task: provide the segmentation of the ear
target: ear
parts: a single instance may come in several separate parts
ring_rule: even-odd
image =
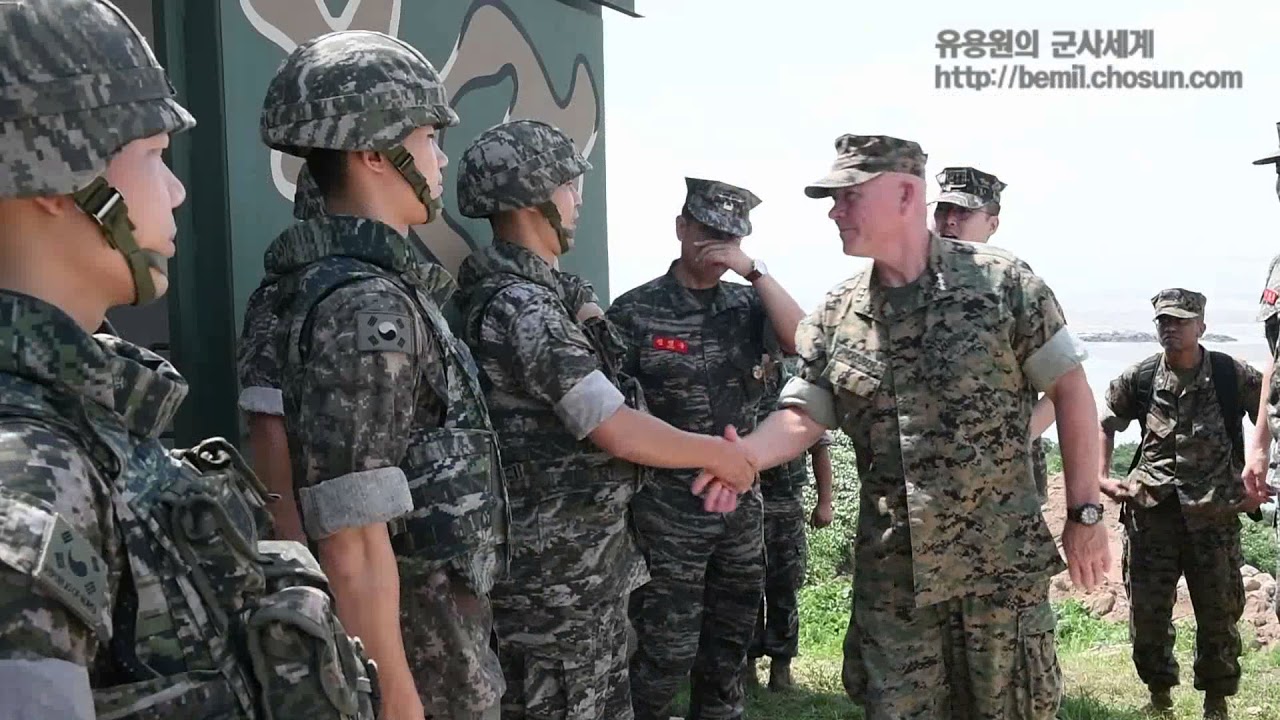
[[[991,234],[994,234],[998,229],[1000,222],[999,216],[990,216],[990,226]]]
[[[682,243],[685,239],[685,235],[687,231],[687,221],[683,215],[677,215],[675,219],[675,229],[678,240]]]
[[[38,196],[30,199],[34,206],[51,217],[65,217],[73,213],[79,212],[78,206],[70,195],[57,195],[53,196]]]
[[[394,169],[392,165],[385,155],[377,151],[359,151],[352,154],[350,161],[361,165],[371,172],[381,174]]]

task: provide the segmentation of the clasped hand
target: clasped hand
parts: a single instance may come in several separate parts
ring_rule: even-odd
[[[739,495],[751,489],[758,478],[758,462],[749,449],[741,440],[733,426],[727,426],[724,441],[720,443],[720,449],[693,483],[691,492],[702,497],[706,512],[726,513],[736,509]]]

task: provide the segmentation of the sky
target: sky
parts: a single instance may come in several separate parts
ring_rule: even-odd
[[[1251,324],[1270,259],[1280,250],[1274,231],[1280,216],[1274,167],[1250,164],[1280,148],[1280,46],[1273,38],[1280,21],[1280,3],[1263,1],[1087,0],[1058,4],[1000,0],[964,4],[941,0],[885,3],[844,0],[636,0],[641,19],[604,12],[607,179],[611,296],[662,274],[679,251],[673,227],[685,196],[684,176],[718,179],[749,188],[765,201],[751,213],[754,230],[743,249],[761,260],[807,311],[867,261],[842,255],[828,201],[805,198],[803,186],[828,172],[840,133],[885,134],[918,141],[928,155],[929,198],[938,195],[934,175],[947,165],[972,165],[1007,182],[996,243],[1023,257],[1050,284],[1076,327],[1150,327],[1150,297],[1162,287],[1183,286],[1206,293],[1210,330]],[[1241,90],[935,89],[935,65],[993,69],[1017,63],[1030,70],[1061,69],[1080,62],[1092,69],[1242,71]],[[936,35],[943,30],[1039,30],[1039,58],[940,59]],[[1054,30],[1151,29],[1154,57],[1053,59]]]

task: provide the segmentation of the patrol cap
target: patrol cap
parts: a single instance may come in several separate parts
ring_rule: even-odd
[[[835,142],[837,157],[829,174],[804,188],[808,197],[817,199],[830,196],[832,190],[858,185],[873,179],[886,172],[899,172],[923,178],[927,155],[918,143],[884,135],[863,135],[843,134]]]
[[[1169,288],[1161,291],[1151,299],[1155,317],[1168,316],[1187,319],[1196,319],[1203,318],[1207,298],[1201,293],[1180,288]]]
[[[1008,186],[994,175],[967,166],[965,167],[947,167],[935,177],[943,191],[936,202],[953,204],[972,210],[976,210],[990,204],[1000,202],[1001,191]]]
[[[1280,162],[1280,149],[1279,149],[1272,152],[1269,156],[1253,161],[1253,165],[1274,164]],[[1280,137],[1280,122],[1277,122],[1277,133]],[[1278,166],[1278,172],[1280,172],[1280,166]]]
[[[761,203],[761,199],[748,190],[720,181],[686,177],[687,194],[684,208],[687,213],[700,223],[720,232],[736,237],[747,237],[752,231],[748,213]]]

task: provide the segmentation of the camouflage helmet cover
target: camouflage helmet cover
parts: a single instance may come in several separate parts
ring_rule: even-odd
[[[324,34],[298,46],[280,66],[268,85],[260,121],[261,140],[271,148],[297,156],[305,156],[310,148],[387,151],[397,147],[415,129],[428,126],[445,127],[458,125],[459,117],[449,106],[447,93],[440,75],[422,53],[399,39],[375,31],[341,31]]]
[[[104,171],[111,158],[130,142],[163,133],[175,133],[195,127],[195,118],[174,99],[174,88],[141,33],[116,6],[105,0],[26,0],[0,3],[0,107],[0,198],[69,194],[85,188]]]
[[[461,156],[457,173],[457,198],[460,213],[467,217],[477,218],[490,216],[500,212],[538,206],[550,201],[556,188],[590,170],[592,166],[575,148],[572,140],[562,131],[547,123],[528,118],[502,123],[487,130],[474,140]]]

